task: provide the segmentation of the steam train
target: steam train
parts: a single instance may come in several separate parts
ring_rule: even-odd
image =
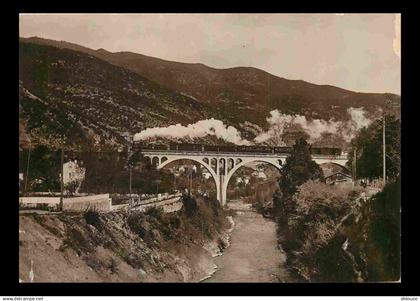
[[[292,147],[276,147],[261,145],[248,146],[240,145],[207,145],[203,144],[183,143],[155,144],[144,144],[138,143],[134,146],[138,149],[151,150],[164,150],[181,151],[204,152],[241,153],[265,153],[286,154],[291,153]],[[323,155],[336,156],[341,155],[342,151],[340,148],[330,147],[313,147],[311,146],[310,150],[311,154]]]

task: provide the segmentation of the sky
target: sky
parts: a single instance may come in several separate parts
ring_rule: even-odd
[[[395,93],[400,95],[401,83],[400,25],[401,15],[397,14],[64,14],[21,14],[19,20],[20,37],[35,36],[57,40],[63,40],[95,49],[103,48],[109,51],[130,51],[167,60],[190,63],[201,63],[216,68],[226,68],[242,66],[258,68],[287,79],[298,79],[317,84],[327,84],[359,92]]]

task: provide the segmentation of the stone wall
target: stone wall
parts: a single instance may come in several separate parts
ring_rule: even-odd
[[[81,197],[67,198],[63,199],[63,211],[85,211],[91,209],[91,210],[100,211],[106,212],[111,211],[112,207],[111,202],[112,201],[109,194],[100,194],[102,195],[85,196]]]
[[[48,205],[48,207],[55,207],[59,206],[60,202],[60,197],[59,197],[58,197],[38,196],[40,197],[20,197],[19,200],[20,204],[24,207],[35,207],[38,205]]]
[[[151,202],[150,202],[146,204],[137,206],[131,209],[134,210],[138,210],[142,212],[144,212],[148,209],[154,207],[158,208],[161,207],[163,208],[164,212],[172,212],[177,211],[181,209],[183,204],[180,196],[176,196],[178,197],[175,197],[159,201]]]

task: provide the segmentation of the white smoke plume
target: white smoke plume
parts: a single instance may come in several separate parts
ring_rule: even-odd
[[[308,120],[305,116],[299,115],[291,115],[283,114],[279,111],[277,109],[270,112],[270,117],[266,118],[270,127],[266,132],[262,132],[254,139],[256,143],[271,142],[277,145],[285,144],[281,140],[282,135],[287,128],[293,125],[297,125],[305,132],[309,135],[310,142],[312,142],[319,138],[325,133],[341,136],[345,141],[349,142],[354,136],[357,130],[369,125],[372,120],[366,117],[366,113],[363,107],[359,108],[351,108],[346,111],[350,116],[350,120],[346,122],[331,120],[316,119]]]
[[[186,126],[179,124],[173,125],[166,127],[159,127],[149,128],[134,135],[134,140],[137,141],[156,137],[171,138],[191,138],[191,139],[204,137],[208,135],[211,135],[229,142],[239,145],[248,145],[252,144],[248,140],[242,139],[240,132],[234,127],[225,125],[222,121],[213,118],[205,120],[201,120],[193,124],[189,124]]]
[[[350,116],[349,120],[345,122],[342,121],[317,119],[308,120],[305,116],[299,115],[291,115],[283,114],[277,109],[270,112],[270,116],[266,119],[270,129],[266,131],[261,131],[255,138],[253,142],[241,138],[241,134],[235,127],[226,125],[220,120],[213,119],[201,120],[195,123],[184,126],[180,124],[172,125],[165,127],[159,127],[149,128],[134,135],[134,141],[145,140],[158,137],[171,139],[196,138],[202,138],[211,135],[237,145],[247,145],[264,143],[268,143],[274,145],[284,145],[282,138],[284,131],[291,126],[296,125],[309,135],[309,142],[313,142],[318,139],[325,133],[341,136],[347,143],[353,138],[358,130],[370,124],[373,121],[367,117],[364,108],[351,108],[346,111]]]
[[[276,109],[270,112],[271,116],[267,118],[267,121],[270,126],[269,130],[258,135],[254,140],[258,143],[264,142],[268,140],[273,138],[274,136],[281,137],[284,132],[289,126],[294,125],[298,125],[310,136],[310,140],[312,141],[320,137],[323,133],[327,133],[336,134],[340,127],[341,123],[337,121],[332,120],[328,121],[320,119],[307,120],[305,116],[299,115],[291,115],[283,114]]]
[[[341,127],[341,134],[345,141],[350,142],[351,139],[355,136],[357,131],[364,127],[366,127],[370,125],[372,121],[371,119],[366,116],[366,112],[363,107],[357,108],[350,107],[347,111],[351,118],[348,122],[344,123]]]

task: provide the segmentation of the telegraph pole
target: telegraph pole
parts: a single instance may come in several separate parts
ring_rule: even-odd
[[[354,152],[354,157],[353,155],[354,161],[353,159],[354,168],[353,173],[354,171],[354,180],[356,184],[357,178],[357,151],[355,147]]]
[[[384,186],[386,183],[386,147],[385,130],[385,114],[384,112],[383,121],[383,178]]]
[[[131,149],[130,145],[128,150],[129,164],[129,191],[130,197],[131,199],[132,189],[132,170],[131,153]]]
[[[132,151],[133,137],[130,133],[126,133],[125,135],[124,133],[125,138],[128,143],[127,150],[128,157],[129,173],[129,191],[130,197],[131,199],[132,189],[132,165],[131,156],[132,154],[131,149]]]
[[[192,195],[192,174],[193,170],[191,167],[190,172],[190,195]]]
[[[31,145],[30,143],[28,153],[27,166],[26,170],[25,185],[24,187],[25,191],[25,197],[27,194],[27,184],[29,175],[29,171],[30,157],[31,149]]]
[[[159,182],[160,182],[159,175],[159,171],[157,168],[157,178],[156,182],[157,186],[156,195],[156,199],[158,200]]]
[[[60,199],[60,209],[63,210],[63,199],[64,183],[63,179],[64,169],[64,151],[62,146],[61,151],[61,179],[60,183],[61,188]]]
[[[64,151],[62,146],[61,151],[61,175],[60,180],[61,184],[60,182],[61,190],[61,198],[63,198],[64,184],[63,176],[64,170]]]

